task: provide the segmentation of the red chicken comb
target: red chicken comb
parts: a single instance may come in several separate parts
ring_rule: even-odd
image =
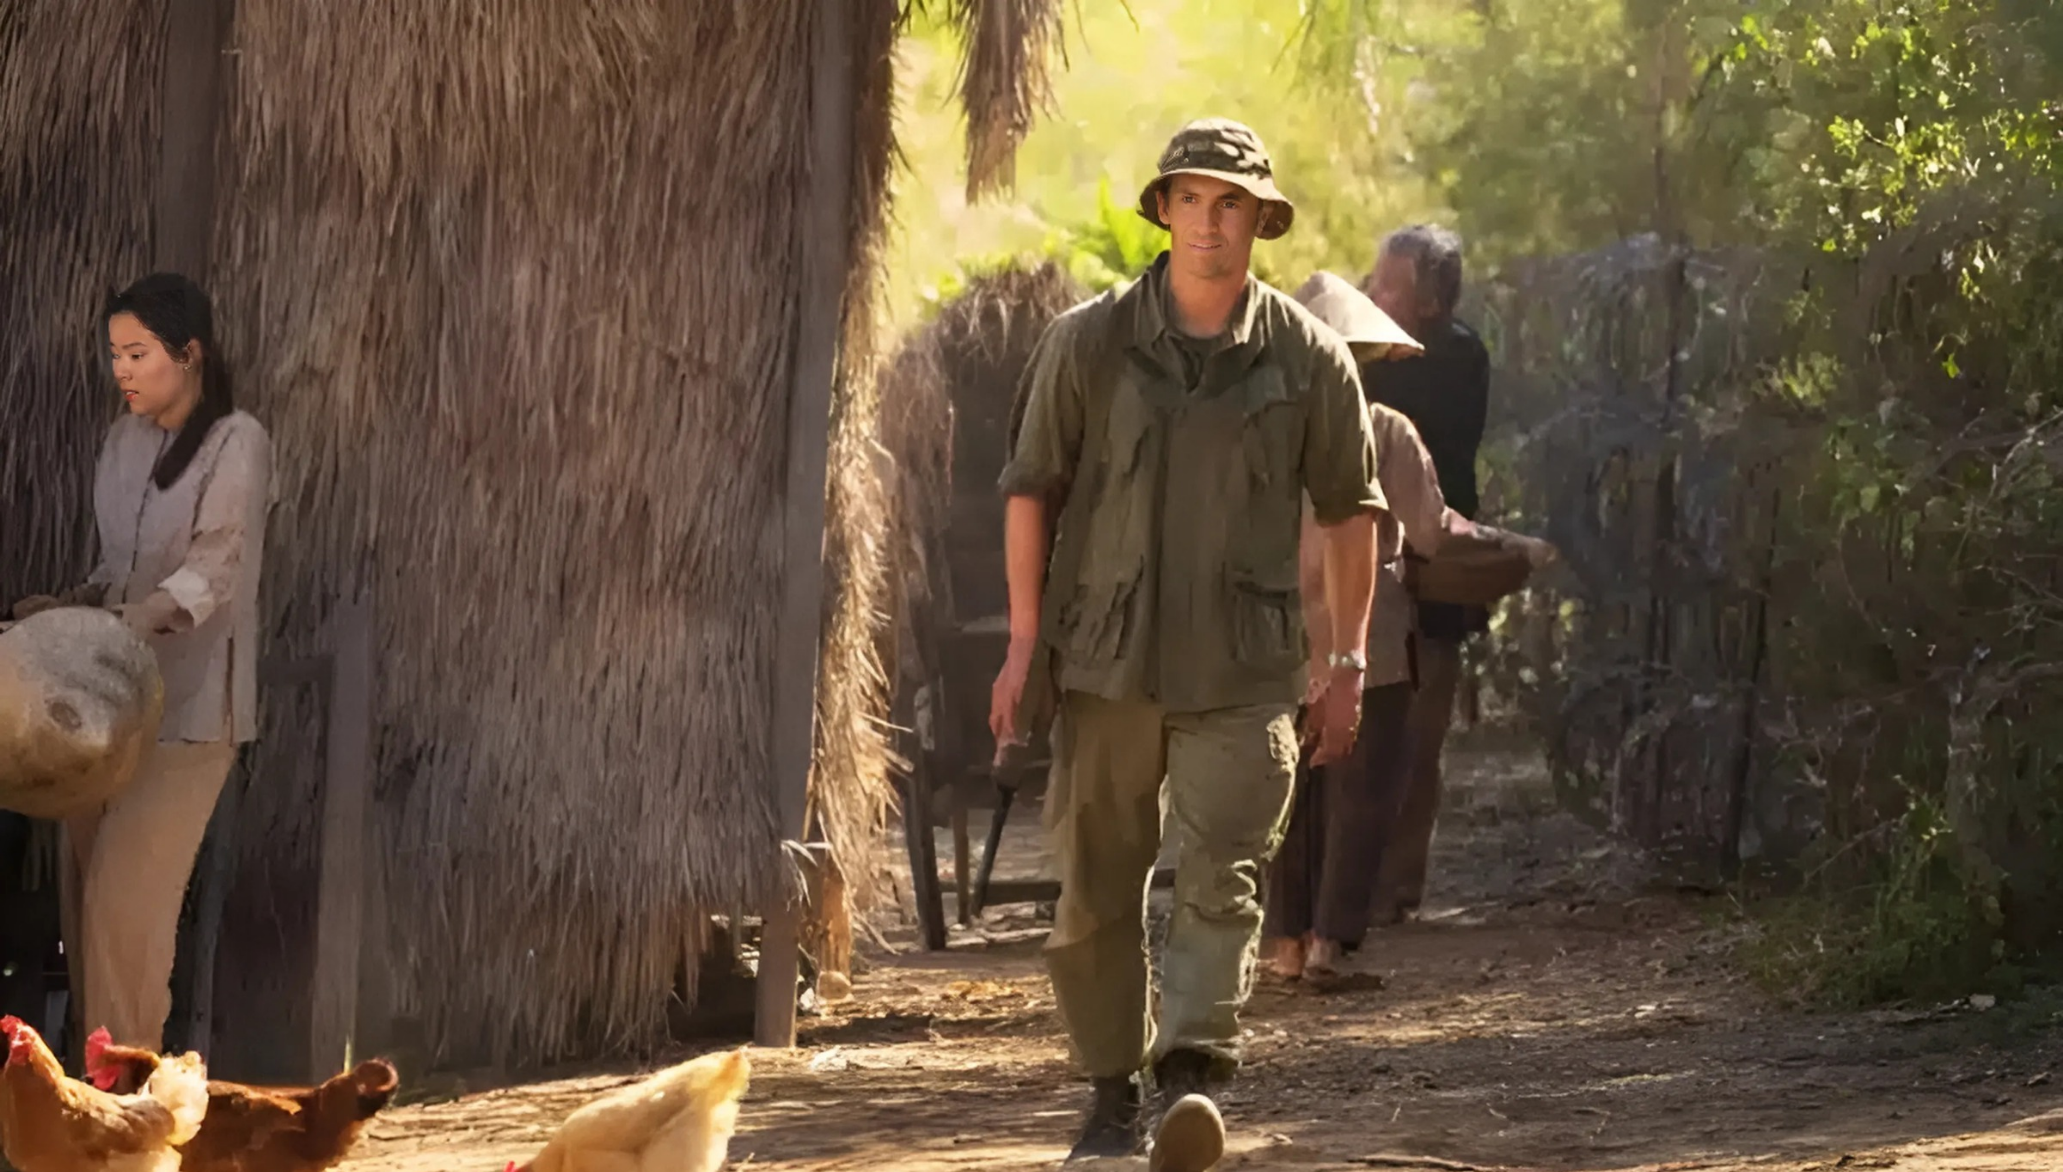
[[[18,1053],[32,1046],[32,1040],[38,1035],[18,1017],[10,1016],[0,1017],[0,1035],[4,1035],[8,1048],[7,1065],[14,1065]]]
[[[106,1049],[111,1043],[111,1035],[105,1026],[92,1032],[84,1042],[84,1052],[86,1071],[89,1081],[97,1088],[103,1091],[112,1091],[123,1073],[120,1068],[103,1064]]]

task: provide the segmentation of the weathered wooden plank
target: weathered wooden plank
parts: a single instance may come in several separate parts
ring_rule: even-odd
[[[906,844],[912,875],[912,894],[917,914],[921,938],[927,950],[938,951],[946,947],[947,935],[930,812],[932,800],[932,754],[915,744],[908,755],[911,763],[904,795],[904,816]]]
[[[154,265],[159,269],[184,273],[198,282],[206,283],[211,250],[215,192],[215,139],[225,88],[226,48],[234,0],[169,0],[160,93],[160,151],[154,198]]]
[[[837,374],[844,291],[849,277],[849,223],[853,149],[852,5],[846,0],[828,0],[818,6],[811,48],[812,70],[806,211],[801,223],[801,289],[788,413],[783,578],[772,715],[772,785],[781,838],[799,842],[806,834],[807,798],[814,743],[815,693],[820,639],[831,397]],[[777,893],[764,913],[754,1037],[762,1046],[787,1047],[794,1045],[801,908],[792,891]],[[779,865],[786,876],[785,843]]]
[[[335,668],[328,699],[328,722],[317,901],[316,954],[311,1005],[310,1077],[320,1081],[348,1065],[352,1058],[358,1006],[367,873],[366,867],[372,775],[373,653],[371,609],[366,602],[342,602],[331,621]]]

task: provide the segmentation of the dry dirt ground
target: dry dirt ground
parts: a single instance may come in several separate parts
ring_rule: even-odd
[[[2028,1003],[1831,1015],[1789,1011],[1748,983],[1729,958],[1744,929],[1720,901],[1649,881],[1638,862],[1550,807],[1540,769],[1524,755],[1480,749],[1456,752],[1426,921],[1374,935],[1363,954],[1386,988],[1324,995],[1262,990],[1250,1008],[1251,1064],[1221,1101],[1234,1137],[1224,1169],[1746,1169],[2063,1170],[2063,1020]],[[943,954],[876,955],[849,1002],[806,1022],[803,1047],[792,1053],[755,1053],[755,1077],[731,1151],[733,1167],[774,1170],[895,1169],[924,1172],[1053,1168],[1063,1154],[1082,1100],[1038,960],[1034,908],[995,909]],[[349,1169],[492,1171],[533,1151],[557,1120],[597,1090],[623,1083],[627,1070],[464,1096],[383,1115]],[[1012,835],[1014,870],[1038,865],[1029,838]]]

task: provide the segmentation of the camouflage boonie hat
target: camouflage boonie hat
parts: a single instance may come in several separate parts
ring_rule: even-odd
[[[1237,186],[1264,201],[1257,234],[1260,239],[1277,239],[1291,227],[1295,208],[1274,183],[1270,158],[1259,136],[1248,126],[1228,119],[1212,118],[1191,122],[1176,133],[1160,157],[1156,177],[1141,191],[1139,213],[1156,226],[1168,228],[1159,213],[1157,196],[1170,178],[1181,173],[1209,176]]]

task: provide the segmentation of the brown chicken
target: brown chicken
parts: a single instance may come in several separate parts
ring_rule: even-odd
[[[8,1057],[0,1075],[0,1149],[19,1172],[176,1172],[182,1166],[178,1146],[194,1138],[208,1109],[205,1066],[197,1053],[157,1061],[132,1094],[116,1094],[68,1077],[36,1031],[15,1017],[0,1018],[0,1030],[8,1041]]]
[[[597,1098],[570,1114],[541,1153],[520,1168],[511,1161],[504,1172],[715,1172],[723,1164],[737,1120],[738,1105],[749,1081],[750,1065],[744,1049],[697,1058]]]
[[[321,1172],[341,1162],[358,1140],[367,1122],[389,1103],[399,1081],[392,1065],[375,1059],[311,1088],[258,1088],[225,1081],[207,1081],[205,1119],[179,1150],[183,1172]],[[87,1075],[97,1087],[112,1091],[143,1085],[164,1060],[149,1051],[112,1045],[104,1029],[87,1038]]]

